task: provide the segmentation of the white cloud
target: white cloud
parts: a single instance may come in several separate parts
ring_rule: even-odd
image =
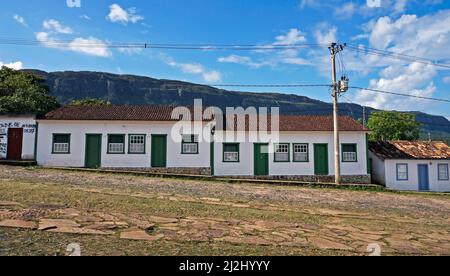
[[[320,5],[320,0],[301,0],[299,6],[302,10],[303,9],[307,7],[311,7],[316,8]]]
[[[43,24],[44,29],[58,33],[63,34],[72,34],[73,32],[71,28],[69,27],[64,26],[58,21],[53,19],[49,19],[44,21]]]
[[[215,71],[211,71],[203,73],[203,78],[205,81],[210,83],[215,82],[221,82],[222,78],[221,73],[217,71],[213,70]]]
[[[284,45],[292,45],[306,42],[307,41],[304,33],[299,30],[300,29],[292,28],[285,35],[281,35],[276,37],[276,42],[272,44],[275,46]]]
[[[37,32],[36,35],[36,39],[44,46],[49,48],[53,48],[63,50],[67,50],[92,56],[103,57],[111,57],[112,53],[109,49],[107,43],[99,39],[93,37],[85,38],[76,38],[71,41],[67,46],[59,43],[54,37],[50,34],[46,32]]]
[[[143,51],[143,49],[141,48],[118,48],[117,50],[121,53],[131,55],[141,54]]]
[[[436,90],[435,86],[432,79],[436,76],[436,69],[431,65],[426,65],[419,63],[414,63],[408,66],[391,66],[382,71],[379,79],[371,79],[369,88],[378,90],[402,93],[417,96],[431,97]],[[423,110],[430,103],[414,98],[408,98],[387,94],[362,91],[357,94],[355,99],[362,104],[376,108],[403,110],[405,111],[419,108]]]
[[[28,27],[28,25],[23,17],[19,16],[20,15],[15,14],[13,17],[14,20],[20,24],[25,27]]]
[[[73,32],[72,28],[63,25],[56,20],[52,19],[47,20],[43,21],[43,27],[45,31],[38,32],[35,34],[36,38],[44,47],[57,49],[65,51],[70,51],[92,56],[101,57],[111,57],[112,53],[108,46],[108,42],[99,39],[91,36],[86,38],[80,37],[72,39],[70,42],[62,42],[58,39],[58,35],[65,35],[72,34]]]
[[[143,17],[137,14],[136,9],[136,8],[123,9],[120,5],[116,4],[112,4],[110,7],[110,11],[107,17],[108,20],[115,23],[121,23],[126,25],[130,22],[134,24],[144,19]]]
[[[369,47],[411,56],[424,57],[436,61],[446,61],[450,59],[448,48],[450,41],[450,10],[444,10],[433,14],[429,14],[421,17],[416,15],[403,15],[395,19],[385,16],[366,24],[364,35],[368,36]],[[433,96],[437,90],[434,80],[438,75],[439,71],[444,69],[410,60],[400,60],[382,56],[363,54],[358,54],[346,49],[345,53],[347,69],[358,72],[363,64],[372,75],[378,74],[378,77],[373,77],[369,84],[370,88],[413,95],[428,96]],[[369,92],[358,92],[354,100],[360,103],[379,108],[406,110],[416,109],[426,111],[432,102],[392,95]],[[352,64],[361,64],[356,67]],[[446,80],[450,83],[450,78]],[[445,83],[446,79],[441,80]]]
[[[87,38],[75,38],[70,44],[69,49],[75,52],[77,52],[93,56],[102,57],[111,57],[112,55],[111,51],[109,50],[108,45],[107,43],[101,40],[94,37],[91,37]],[[91,46],[94,45],[96,46]]]
[[[334,12],[335,17],[342,19],[349,19],[353,17],[353,16],[357,11],[358,7],[353,2],[349,2],[342,5],[337,5]]]
[[[91,20],[91,18],[87,15],[80,15],[82,16],[78,16],[82,19],[87,20]]]
[[[49,33],[45,32],[39,32],[37,33],[36,34],[36,38],[41,44],[42,45],[49,48],[58,48],[57,45],[57,41],[52,37],[51,37]]]
[[[321,23],[323,24],[319,24],[314,33],[315,38],[317,43],[320,44],[329,45],[333,42],[337,42],[337,29],[336,27],[332,27],[325,23]]]
[[[15,70],[19,70],[23,69],[23,63],[20,61],[8,63],[6,64],[0,61],[0,68],[2,68],[4,66]]]
[[[305,59],[301,57],[299,57],[299,50],[297,49],[288,49],[283,51],[278,55],[277,59],[278,58],[280,62],[291,65],[308,65],[311,63]]]
[[[450,76],[445,77],[443,78],[443,82],[447,84],[450,84]]]
[[[232,54],[226,57],[222,57],[218,59],[218,62],[225,63],[231,63],[245,65],[255,69],[265,66],[269,66],[274,67],[281,64],[294,65],[308,65],[311,63],[300,56],[301,47],[291,48],[287,47],[278,51],[273,51],[276,46],[280,47],[284,46],[297,45],[307,42],[306,36],[300,29],[292,28],[290,30],[281,35],[276,36],[273,43],[271,44],[260,45],[258,50],[252,51],[253,54],[260,54],[264,56],[256,59],[246,56],[241,56]]]
[[[219,62],[224,63],[230,63],[243,64],[247,64],[251,63],[251,59],[250,57],[235,55],[234,54],[227,57],[222,57],[218,59]]]
[[[173,58],[166,55],[161,55],[161,59],[168,65],[172,67],[180,69],[183,73],[187,74],[196,75],[200,75],[205,82],[221,82],[222,80],[222,76],[220,72],[215,70],[209,70],[207,69],[202,65],[198,63],[180,63],[176,62]]]
[[[401,13],[405,12],[407,5],[407,4],[409,0],[396,0],[394,6],[394,12],[397,13]]]
[[[250,57],[246,56],[241,56],[233,54],[226,57],[222,57],[218,59],[218,62],[223,63],[231,63],[249,66],[250,67],[256,69],[266,65],[271,65],[272,63],[267,61],[255,62]]]

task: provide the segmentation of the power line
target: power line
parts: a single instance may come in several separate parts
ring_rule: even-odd
[[[241,87],[264,88],[286,88],[307,87],[332,87],[332,85],[322,84],[211,84],[202,84],[206,86],[219,87]],[[450,99],[445,99],[429,97],[406,94],[375,89],[352,86],[351,89],[356,89],[364,91],[368,91],[378,93],[389,94],[398,96],[415,98],[427,100],[443,102],[450,103]]]
[[[131,48],[154,49],[191,50],[199,50],[204,51],[221,50],[254,51],[263,50],[267,51],[276,50],[283,50],[296,49],[308,47],[325,47],[328,45],[315,43],[293,44],[277,44],[267,45],[245,44],[180,44],[170,43],[166,44],[146,43],[130,43],[116,42],[108,43],[104,42],[78,41],[75,42],[70,40],[50,40],[45,41],[35,40],[30,40],[18,38],[0,38],[0,44],[5,45],[28,46],[36,46],[59,47],[63,48],[66,47],[106,48]]]
[[[204,85],[216,87],[242,87],[271,88],[283,88],[302,87],[331,87],[331,85],[327,84],[211,84],[204,84]]]
[[[403,54],[390,51],[381,50],[367,47],[362,48],[350,45],[347,45],[348,49],[361,53],[373,55],[378,56],[391,58],[408,61],[413,62],[415,62],[428,65],[432,65],[437,67],[448,68],[450,69],[450,64],[446,64],[437,62],[433,60],[426,58]]]
[[[448,99],[444,99],[428,97],[413,95],[400,93],[387,91],[374,89],[358,87],[349,87],[349,88],[362,90],[363,91],[368,91],[378,93],[395,95],[404,97],[408,97],[422,99],[428,100],[435,101],[450,103],[450,100]]]

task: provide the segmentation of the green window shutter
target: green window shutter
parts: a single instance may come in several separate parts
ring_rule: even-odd
[[[55,134],[54,137],[54,143],[70,143],[70,134]]]
[[[125,143],[125,135],[109,135],[108,138],[108,143]]]
[[[224,147],[224,151],[227,152],[238,152],[239,150],[239,145],[237,144],[225,144]]]
[[[356,145],[352,144],[353,145],[347,144],[345,144],[342,146],[343,152],[356,152]]]

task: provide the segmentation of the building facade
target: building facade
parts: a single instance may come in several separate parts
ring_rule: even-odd
[[[398,141],[392,141],[390,142],[370,142],[370,148],[369,155],[372,162],[372,179],[375,183],[383,185],[389,188],[397,190],[418,191],[450,192],[450,181],[449,177],[450,157],[450,147],[442,142],[420,142]]]
[[[39,130],[37,140],[37,161],[39,165],[57,167],[81,167],[127,169],[186,174],[211,175],[224,177],[284,179],[324,182],[334,182],[334,164],[333,119],[328,116],[280,116],[276,140],[271,129],[267,132],[246,130],[242,131],[246,139],[237,139],[239,131],[220,128],[214,120],[194,119],[181,121],[173,118],[172,107],[140,106],[106,106],[102,107],[64,107],[48,114],[39,121]],[[370,183],[367,160],[367,130],[349,117],[341,117],[342,130],[341,139],[342,169],[343,181],[350,183]]]

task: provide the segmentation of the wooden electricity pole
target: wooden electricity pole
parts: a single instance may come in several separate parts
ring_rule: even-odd
[[[335,183],[340,186],[341,182],[341,169],[340,150],[340,146],[339,123],[339,110],[338,101],[339,95],[341,91],[341,88],[338,83],[336,73],[336,55],[344,49],[344,45],[341,45],[333,42],[329,48],[331,53],[332,67],[332,82],[333,80],[332,87],[333,106],[334,128],[334,136],[335,166]]]

